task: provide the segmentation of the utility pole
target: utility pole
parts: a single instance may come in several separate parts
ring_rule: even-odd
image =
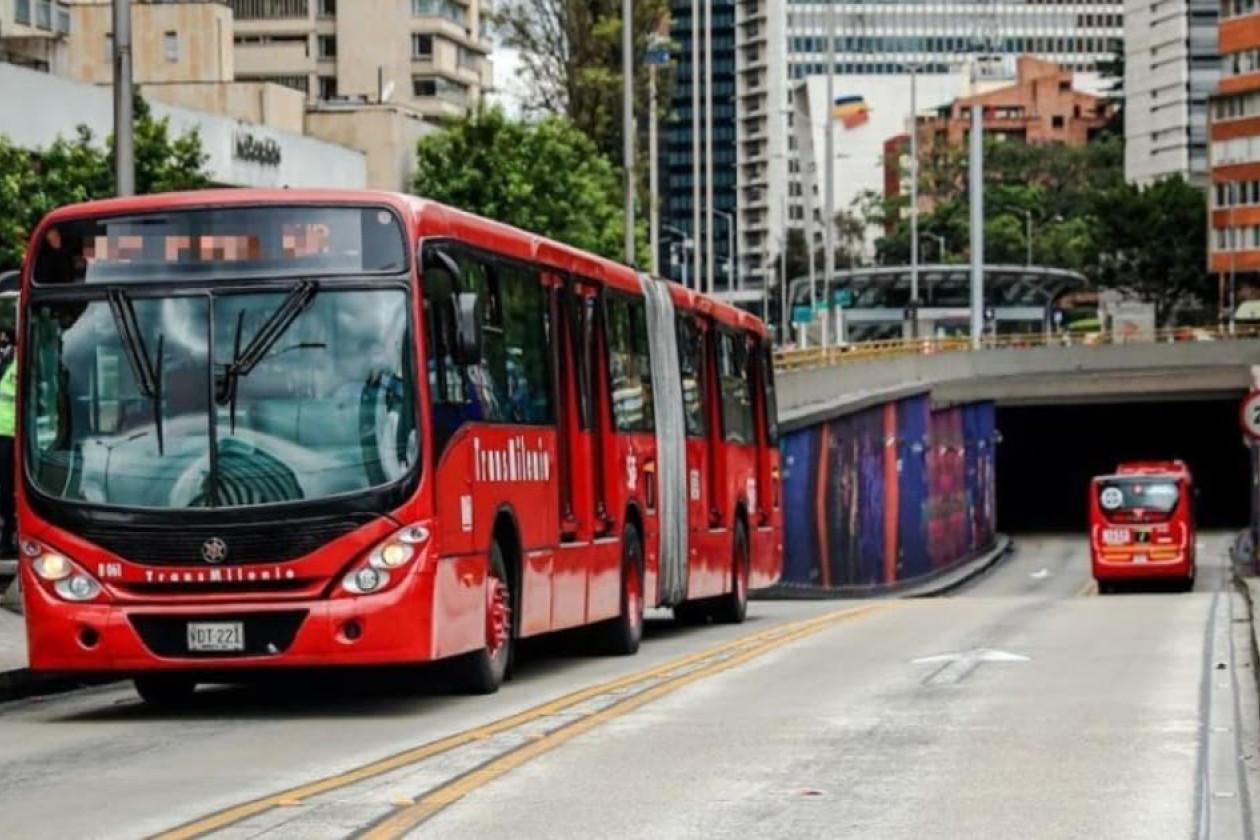
[[[113,0],[113,27],[114,39],[113,72],[116,195],[121,196],[130,196],[135,194],[133,86],[132,59],[131,18],[130,0]]]
[[[1026,224],[1026,266],[1031,266],[1033,262],[1033,233],[1032,214],[1030,210],[1023,210],[1025,216]]]
[[[834,190],[834,172],[835,162],[834,135],[836,32],[835,0],[829,0],[827,5],[825,27],[827,42],[826,107],[825,115],[824,166],[824,274],[823,279],[824,297],[827,297],[834,274],[834,229],[835,225]],[[821,343],[824,348],[828,345],[828,326],[826,314],[829,309],[829,301],[824,300],[824,315],[821,326]],[[817,293],[815,285],[811,282],[811,320],[817,313]]]
[[[659,274],[659,245],[660,212],[659,203],[658,130],[657,67],[668,63],[670,54],[668,41],[656,33],[650,41],[645,59],[648,65],[649,85],[649,221],[650,254],[649,269],[653,275]]]
[[[912,64],[910,82],[910,113],[911,184],[910,188],[911,254],[910,293],[911,327],[911,337],[918,337],[919,276],[919,237],[918,232],[919,210],[918,192],[919,180],[919,162],[917,130],[917,78],[918,64]]]
[[[700,0],[691,0],[691,27],[692,37],[690,70],[692,93],[692,176],[693,218],[692,237],[697,246],[692,250],[695,261],[695,284],[698,290],[702,287],[701,255],[699,246],[701,225],[700,106],[701,105],[699,84],[700,72]]]
[[[977,65],[973,68],[973,83],[971,113],[970,152],[970,228],[971,250],[971,342],[973,349],[980,349],[983,339],[984,317],[984,227],[983,188],[983,107],[976,92],[974,82],[978,78]]]
[[[714,288],[714,278],[715,262],[713,228],[714,217],[713,206],[713,151],[712,136],[713,132],[712,73],[713,69],[712,46],[712,14],[713,0],[704,0],[704,78],[705,88],[704,99],[705,127],[704,131],[705,187],[705,293],[713,294]]]

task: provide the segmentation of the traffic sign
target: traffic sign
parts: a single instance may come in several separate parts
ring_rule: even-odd
[[[1241,426],[1244,434],[1253,440],[1260,441],[1260,390],[1251,390],[1241,403],[1240,416]]]

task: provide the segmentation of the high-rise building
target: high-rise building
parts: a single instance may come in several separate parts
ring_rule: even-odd
[[[1030,55],[1079,71],[1095,71],[1114,56],[1123,37],[1123,0],[865,0],[837,0],[835,12],[836,73],[860,75],[904,74],[914,64],[923,72],[951,72],[969,55],[979,50],[1008,55]],[[827,3],[793,1],[787,16],[789,74],[795,79],[826,73]]]
[[[1210,108],[1209,145],[1211,229],[1209,239],[1210,269],[1228,279],[1229,287],[1235,286],[1236,274],[1246,273],[1253,279],[1260,270],[1260,0],[1226,0],[1220,6],[1219,47],[1221,58],[1221,75]]]
[[[659,261],[663,274],[681,282],[685,274],[689,283],[694,283],[697,268],[694,262],[695,249],[687,250],[685,241],[697,238],[694,228],[693,160],[700,160],[701,209],[704,205],[704,111],[705,103],[703,57],[699,73],[693,72],[691,0],[674,0],[671,5],[671,39],[676,45],[673,95],[663,134],[662,196],[661,211],[662,231]],[[712,156],[714,224],[714,285],[718,290],[734,285],[731,272],[735,264],[730,255],[736,209],[736,105],[735,0],[714,0],[710,6],[712,55]],[[693,135],[693,92],[700,95],[700,134]],[[693,136],[699,140],[699,155],[693,158]],[[704,237],[704,218],[698,235]],[[700,30],[702,52],[704,32]]]
[[[956,77],[978,51],[1013,57],[1027,54],[1092,76],[1112,60],[1123,44],[1123,0],[834,0],[834,72],[840,76],[835,96],[845,95],[844,82],[859,76],[906,80],[896,88],[908,92],[911,67],[923,76]],[[765,162],[750,156],[748,190],[740,180],[741,264],[764,269],[775,259],[786,226],[805,227],[808,217],[797,144],[801,127],[790,128],[790,121],[800,117],[801,109],[792,112],[787,88],[768,90],[768,99],[738,97],[737,122],[748,137],[766,137],[773,148]],[[760,18],[747,14],[749,39],[764,38],[765,77],[771,86],[790,79],[794,90],[802,90],[804,80],[827,74],[828,3],[823,0],[753,0],[738,7],[760,10]],[[745,54],[743,23],[737,26],[737,58],[740,82],[751,69]],[[855,165],[837,140],[837,179],[843,178],[845,167]],[[894,100],[869,103],[873,109],[909,109],[901,94]],[[744,221],[746,202],[756,202],[748,212],[758,217],[761,228],[752,228]],[[921,90],[932,86],[921,78]],[[814,116],[826,111],[811,107]],[[815,161],[821,174],[824,162]]]
[[[1127,0],[1125,7],[1125,173],[1128,180],[1144,185],[1169,175],[1180,175],[1196,183],[1205,183],[1207,175],[1207,102],[1220,76],[1220,61],[1217,43],[1219,0]]]

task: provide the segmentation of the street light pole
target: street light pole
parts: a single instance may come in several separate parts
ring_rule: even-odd
[[[714,290],[713,202],[713,134],[712,71],[713,67],[712,50],[712,8],[714,0],[704,0],[704,74],[705,92],[704,96],[705,130],[704,138],[705,178],[705,206],[706,210],[705,223],[705,292],[711,294]]]
[[[623,158],[625,191],[624,202],[624,244],[626,265],[635,265],[635,197],[634,164],[633,53],[633,0],[622,0],[622,50],[623,100]]]
[[[714,215],[721,217],[727,226],[728,240],[728,291],[736,288],[735,275],[734,248],[734,219],[733,214],[713,208],[712,211]]]
[[[116,192],[117,196],[130,196],[135,194],[133,88],[131,22],[131,0],[113,0],[113,25],[114,39],[113,74]]]
[[[971,287],[970,303],[971,307],[971,343],[974,350],[982,346],[984,323],[984,228],[983,169],[983,105],[976,91],[974,82],[978,80],[978,62],[972,68],[973,79],[971,113],[970,150],[970,193]]]
[[[1235,209],[1238,203],[1238,181],[1230,181],[1229,233],[1228,240],[1230,248],[1229,295],[1229,307],[1228,330],[1230,335],[1235,334],[1236,290],[1236,256],[1240,241],[1234,222]]]
[[[910,195],[911,247],[910,300],[912,316],[911,337],[917,337],[918,329],[917,309],[919,301],[919,239],[918,232],[919,210],[918,203],[919,167],[917,120],[917,78],[918,64],[912,64],[910,68],[910,128],[911,174]]]
[[[648,65],[649,95],[649,207],[650,270],[653,275],[659,274],[659,235],[660,215],[659,200],[658,129],[657,66],[667,64],[669,60],[669,42],[658,34],[654,34],[650,42],[645,60]]]
[[[690,21],[692,34],[690,70],[692,95],[692,212],[693,221],[692,233],[698,245],[700,238],[701,223],[700,112],[700,0],[692,0]],[[701,287],[700,254],[698,248],[692,250],[696,263],[696,286]]]
[[[834,134],[836,35],[835,0],[827,2],[825,26],[827,45],[826,101],[824,147],[825,162],[824,171],[824,269],[823,286],[825,297],[834,276],[834,229],[835,225],[834,194]],[[828,347],[828,323],[825,314],[830,304],[824,300],[824,316],[821,326],[821,346]],[[817,313],[817,294],[815,286],[811,283],[811,320]]]
[[[1032,262],[1033,242],[1032,237],[1033,233],[1032,218],[1032,212],[1026,209],[1023,212],[1025,216],[1026,224],[1026,266],[1031,266]]]

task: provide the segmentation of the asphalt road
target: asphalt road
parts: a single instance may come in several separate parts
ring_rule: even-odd
[[[640,656],[624,659],[559,653],[553,644],[528,656],[517,679],[495,697],[459,698],[436,687],[416,692],[344,674],[317,676],[263,688],[202,690],[192,708],[176,714],[154,712],[120,687],[0,707],[0,837],[145,837],[183,826],[179,836],[258,837],[773,838],[1250,838],[1257,744],[1257,711],[1243,603],[1226,584],[1227,534],[1204,537],[1197,590],[1189,594],[1149,592],[1099,598],[1091,588],[1083,539],[1021,537],[1015,556],[949,598],[874,602],[754,602],[746,625],[679,628],[664,619],[652,622]],[[441,673],[425,672],[419,680],[440,685]]]

